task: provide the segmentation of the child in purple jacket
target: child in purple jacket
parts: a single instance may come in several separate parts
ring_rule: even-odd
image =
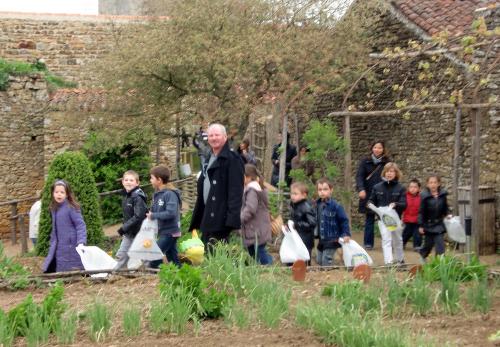
[[[43,272],[57,272],[83,269],[81,259],[75,248],[81,244],[86,244],[87,235],[86,232],[86,226],[81,214],[80,207],[73,195],[69,184],[63,180],[58,180],[51,186],[51,193],[52,199],[50,205],[50,209],[52,217],[52,228],[49,251],[43,265]]]

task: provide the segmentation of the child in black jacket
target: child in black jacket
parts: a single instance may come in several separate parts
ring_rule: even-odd
[[[118,261],[115,269],[119,269],[123,267],[127,264],[129,258],[127,253],[130,248],[135,237],[139,231],[142,223],[146,216],[147,209],[146,202],[146,196],[139,186],[139,176],[134,170],[130,170],[123,173],[122,184],[125,191],[125,195],[122,202],[123,216],[123,225],[118,230],[119,235],[122,236],[122,241],[119,249],[116,254]]]
[[[301,182],[296,182],[291,185],[291,204],[290,219],[294,222],[294,226],[309,252],[310,258],[314,245],[314,230],[316,226],[316,216],[315,211],[308,199],[308,189],[307,185]]]
[[[397,164],[390,162],[385,165],[382,172],[382,177],[383,181],[374,186],[369,201],[373,204],[378,207],[388,206],[396,210],[400,218],[402,213],[406,208],[406,190],[404,186],[399,183],[402,175],[400,170]],[[403,245],[402,236],[402,230],[389,231],[387,230],[381,230],[382,246],[385,264],[390,264],[394,260],[398,263],[404,263]]]
[[[427,188],[421,193],[421,200],[418,218],[419,230],[420,234],[425,235],[424,245],[419,252],[424,261],[430,253],[434,245],[436,255],[445,253],[444,235],[446,231],[444,224],[444,217],[451,217],[447,201],[447,192],[441,188],[441,178],[437,175],[432,175],[427,178]]]

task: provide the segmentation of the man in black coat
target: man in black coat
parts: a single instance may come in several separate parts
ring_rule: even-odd
[[[230,150],[227,140],[227,134],[225,128],[220,124],[212,124],[208,129],[208,140],[211,150],[211,154],[205,164],[197,183],[197,198],[189,230],[198,229],[202,232],[202,241],[206,244],[210,242],[212,244],[217,241],[227,241],[231,230],[241,229],[240,214],[244,184],[244,168],[242,160],[238,154]]]

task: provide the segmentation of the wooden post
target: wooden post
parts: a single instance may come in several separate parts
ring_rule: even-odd
[[[480,231],[479,228],[480,223],[479,218],[479,191],[480,169],[480,135],[481,131],[480,126],[481,118],[481,114],[478,108],[474,108],[472,111],[472,122],[471,126],[472,144],[471,169],[471,200],[470,207],[471,205],[472,228],[472,250],[475,255],[479,257],[479,235]]]
[[[352,162],[351,141],[350,118],[349,114],[344,117],[344,140],[346,145],[345,162],[344,178],[344,182],[346,193],[348,193],[351,191],[352,181],[351,183],[352,171]],[[343,205],[346,207],[346,213],[349,218],[349,222],[351,226],[352,214],[351,216],[352,210],[350,200]]]
[[[12,217],[16,217],[17,215],[17,201],[11,203],[11,216],[10,214],[11,220],[11,241],[12,245],[15,245],[17,242],[17,234],[16,236],[17,231],[16,229],[17,223],[17,219]]]
[[[176,115],[175,123],[176,143],[176,163],[177,177],[181,178],[180,163],[181,142],[180,135],[180,118],[178,112]]]
[[[23,255],[27,253],[28,252],[27,241],[26,232],[24,223],[24,216],[23,214],[19,214],[19,218],[18,220],[19,224],[19,228],[21,241],[21,254]]]
[[[459,169],[460,156],[461,134],[461,125],[462,111],[461,104],[457,105],[455,124],[454,145],[453,167],[452,178],[452,186],[453,200],[452,204],[453,208],[453,214],[458,216],[458,197],[459,175],[458,171]]]
[[[287,129],[288,123],[288,115],[285,113],[283,117],[282,138],[280,156],[279,176],[278,189],[279,213],[282,214],[283,210],[283,201],[284,203],[283,189],[282,185],[287,183],[285,182],[286,166],[286,152],[288,143],[287,139],[288,127]]]

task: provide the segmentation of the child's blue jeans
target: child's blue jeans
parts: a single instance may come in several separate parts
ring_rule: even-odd
[[[178,258],[177,243],[177,238],[172,236],[171,233],[167,235],[161,235],[157,241],[158,245],[161,250],[165,255],[168,261],[180,267],[180,263]],[[150,263],[151,268],[158,268],[162,262],[162,260],[155,260]]]
[[[334,265],[334,259],[336,251],[336,248],[327,248],[329,249],[324,249],[321,251],[317,250],[317,263],[321,266],[330,266]]]
[[[256,261],[262,265],[271,265],[273,261],[273,259],[271,255],[267,252],[266,248],[266,244],[262,244],[264,245],[259,245],[257,248],[257,254]],[[247,247],[247,249],[249,253],[252,258],[255,258],[255,245],[250,245],[252,246]]]

